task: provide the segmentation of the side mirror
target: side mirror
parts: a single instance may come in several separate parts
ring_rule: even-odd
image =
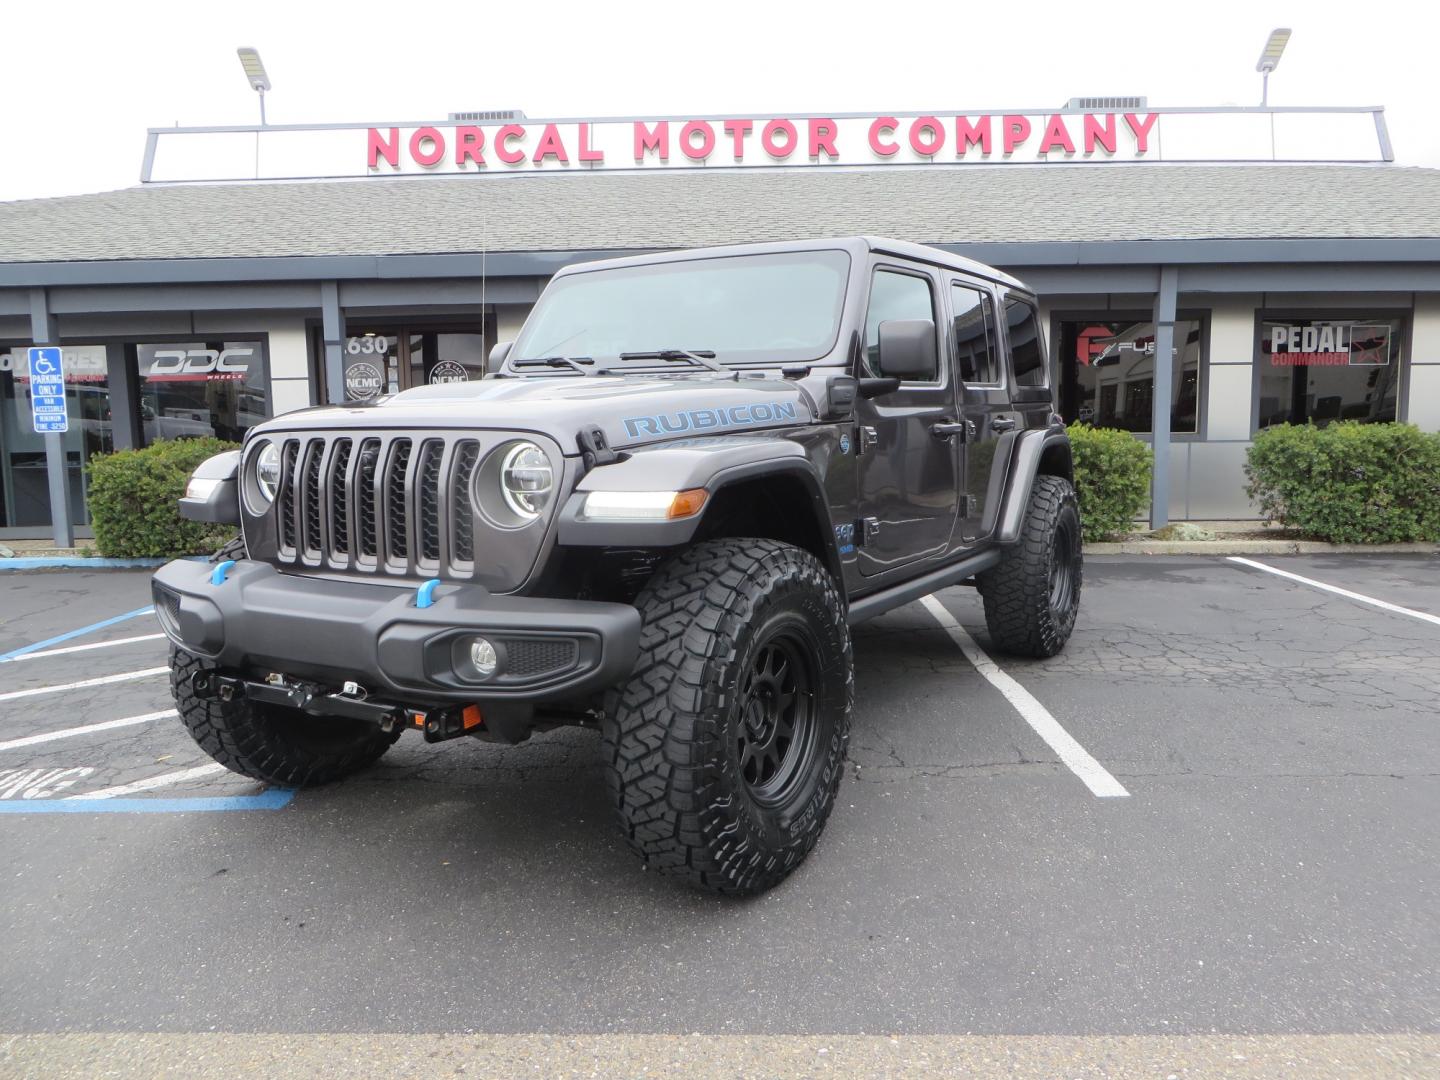
[[[489,353],[486,370],[488,375],[497,374],[501,369],[507,356],[513,345],[513,341],[503,341],[495,344]]]
[[[878,333],[878,366],[881,377],[897,378],[903,381],[931,381],[938,377],[938,359],[935,324],[930,320],[888,320],[880,323]]]

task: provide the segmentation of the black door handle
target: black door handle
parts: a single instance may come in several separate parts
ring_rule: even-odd
[[[992,430],[999,432],[1007,431],[1013,429],[1016,425],[1016,420],[1012,417],[1005,417],[1001,416],[992,418],[990,423]]]
[[[947,420],[934,423],[930,426],[930,431],[935,438],[945,440],[964,433],[967,425],[962,421],[951,421]]]

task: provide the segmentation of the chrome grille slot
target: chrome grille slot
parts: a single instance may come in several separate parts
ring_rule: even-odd
[[[445,577],[452,580],[494,581],[496,567],[479,564],[483,519],[473,502],[473,485],[490,443],[469,433],[339,431],[280,437],[281,475],[272,514],[278,563],[344,573],[411,578]],[[553,658],[523,660],[523,664],[549,663]]]
[[[462,440],[457,446],[450,476],[449,497],[452,518],[451,529],[451,561],[457,564],[472,565],[475,557],[474,546],[474,511],[470,496],[470,485],[479,457],[479,443],[473,440]]]

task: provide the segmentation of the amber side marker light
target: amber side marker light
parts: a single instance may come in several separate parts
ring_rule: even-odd
[[[693,516],[702,509],[709,494],[703,487],[679,491],[655,491],[647,492],[603,491],[587,493],[580,516],[586,520],[635,522],[673,520]]]

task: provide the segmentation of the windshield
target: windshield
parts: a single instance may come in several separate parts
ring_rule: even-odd
[[[708,353],[721,363],[803,363],[824,357],[835,345],[849,270],[849,256],[844,251],[818,250],[695,260],[601,270],[560,277],[551,284],[526,323],[511,355],[520,361],[562,356],[617,362],[623,354],[678,350]]]

